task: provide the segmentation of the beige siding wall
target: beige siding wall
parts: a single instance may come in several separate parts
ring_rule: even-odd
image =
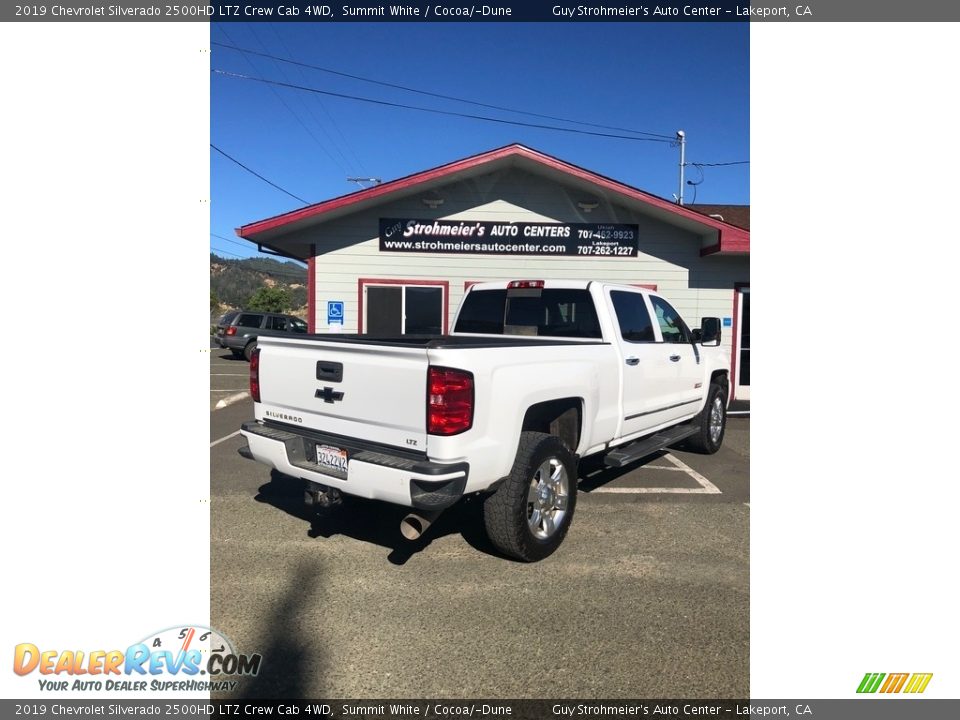
[[[440,188],[436,194],[445,201],[435,210],[428,209],[420,194],[331,222],[298,234],[298,238],[316,245],[316,332],[326,332],[326,301],[345,301],[345,333],[358,331],[358,278],[449,280],[448,312],[451,326],[464,291],[464,282],[526,278],[589,279],[630,284],[655,284],[691,325],[698,325],[702,316],[732,317],[734,283],[750,281],[748,257],[700,257],[701,238],[653,218],[604,202],[589,214],[576,205],[587,193],[511,168]],[[378,225],[380,217],[531,222],[613,222],[639,225],[639,257],[630,258],[480,256],[379,252]],[[729,347],[732,332],[725,328],[723,343]]]

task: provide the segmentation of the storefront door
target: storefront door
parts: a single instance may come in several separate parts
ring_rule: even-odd
[[[405,334],[430,335],[438,335],[445,332],[444,312],[445,290],[443,286],[427,286],[392,284],[388,285],[370,284],[365,283],[362,288],[364,313],[363,334],[386,336]]]
[[[737,320],[734,351],[735,360],[734,397],[738,400],[750,400],[750,290],[748,285],[736,289]]]

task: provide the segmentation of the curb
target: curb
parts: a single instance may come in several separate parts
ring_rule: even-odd
[[[214,409],[222,409],[232,404],[251,397],[248,391],[243,391],[226,397],[222,399],[216,404]]]

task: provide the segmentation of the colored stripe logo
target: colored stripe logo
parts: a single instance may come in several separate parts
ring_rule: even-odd
[[[900,693],[918,694],[923,693],[933,676],[933,673],[893,673],[889,674],[868,672],[864,676],[856,691],[859,694],[870,694],[879,692],[883,694]]]

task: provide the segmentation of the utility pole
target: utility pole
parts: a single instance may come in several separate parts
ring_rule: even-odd
[[[683,199],[684,189],[685,153],[685,134],[683,130],[678,130],[676,134],[677,142],[680,149],[679,176],[679,191],[677,197],[678,203],[681,207],[684,203],[684,197]]]

